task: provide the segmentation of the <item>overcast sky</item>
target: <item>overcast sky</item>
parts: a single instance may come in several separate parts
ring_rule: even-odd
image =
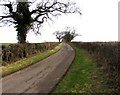
[[[56,19],[54,19],[54,22],[48,22],[50,23],[45,22],[43,25],[43,26],[40,31],[41,33],[41,35],[36,35],[33,33],[32,32],[28,33],[27,37],[27,41],[31,42],[38,42],[53,41],[57,41],[57,40],[53,34],[56,30],[60,30],[65,29],[63,28],[67,26],[71,27],[75,27],[78,33],[82,35],[75,38],[74,41],[89,41],[87,42],[94,41],[118,41],[118,1],[120,0],[72,0],[77,3],[77,4],[80,8],[83,15],[81,16],[77,15],[79,14],[63,15],[61,16]],[[0,27],[0,43],[13,43],[17,42],[17,33],[13,27],[13,26],[9,27]],[[0,9],[0,15],[2,11]]]

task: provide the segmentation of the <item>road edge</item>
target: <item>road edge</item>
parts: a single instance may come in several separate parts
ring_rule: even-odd
[[[76,51],[72,43],[66,43],[72,47],[75,53],[74,54],[74,58],[71,63],[69,67],[68,67],[66,71],[63,75],[59,80],[59,81],[48,94],[50,95],[54,94],[52,93],[58,85],[64,78],[66,76],[70,69],[73,64],[76,57]]]

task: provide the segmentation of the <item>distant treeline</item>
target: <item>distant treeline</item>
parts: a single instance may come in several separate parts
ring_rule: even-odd
[[[25,58],[31,56],[32,56],[41,52],[42,52],[53,49],[53,48],[59,44],[60,43],[54,43],[56,42],[51,43],[53,42],[47,43],[48,42],[44,43],[32,43],[20,44],[16,44],[2,45],[2,65],[11,64],[11,63],[19,60],[23,58]]]
[[[92,56],[96,59],[97,65],[100,69],[100,70],[102,73],[101,78],[102,76],[104,80],[106,80],[105,82],[108,86],[113,92],[119,92],[120,90],[120,75],[119,77],[120,69],[120,60],[119,62],[120,58],[120,42],[83,42],[85,43],[79,42],[81,43],[76,43],[77,46],[84,49],[88,51],[91,55]]]

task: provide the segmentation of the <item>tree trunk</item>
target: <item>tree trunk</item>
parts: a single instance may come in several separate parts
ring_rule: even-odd
[[[58,39],[60,43],[60,41],[62,39]]]
[[[29,9],[29,4],[27,3],[28,0],[25,1],[27,2],[20,2],[18,3],[17,8],[17,13],[20,14],[16,17],[15,18],[17,21],[16,29],[17,28],[16,30],[18,31],[17,35],[18,39],[18,43],[26,43],[27,32],[28,32],[30,25],[31,21],[31,17]]]
[[[17,34],[18,43],[26,43],[27,32],[28,30],[27,31],[27,26],[23,25],[19,25],[17,28],[18,33]]]

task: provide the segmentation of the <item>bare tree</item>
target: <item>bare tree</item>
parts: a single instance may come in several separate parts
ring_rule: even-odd
[[[73,27],[67,27],[62,31],[57,31],[53,33],[56,37],[56,39],[58,39],[60,43],[62,41],[60,40],[67,42],[71,42],[71,40],[72,40],[77,36],[82,36],[80,35],[77,33],[76,34],[76,29]]]
[[[64,33],[60,31],[57,31],[53,33],[56,37],[56,39],[58,39],[59,41],[60,43],[63,37],[63,35]]]
[[[70,41],[72,40],[77,36],[82,36],[80,35],[77,33],[76,34],[76,29],[73,27],[66,27],[63,33],[64,33],[64,36],[62,37],[64,41],[68,42],[72,42]]]
[[[42,24],[43,23],[49,19],[50,20],[54,19],[52,18],[58,16],[62,14],[71,13],[79,13],[81,16],[81,13],[79,7],[76,6],[76,3],[68,1],[66,2],[62,1],[64,2],[57,0],[43,0],[37,4],[36,5],[35,9],[31,10],[30,11],[30,6],[35,2],[27,2],[29,0],[26,0],[26,2],[11,2],[10,1],[5,4],[2,4],[0,5],[6,7],[5,13],[4,15],[0,15],[0,23],[7,25],[9,25],[14,24],[16,29],[17,33],[18,42],[21,43],[25,43],[26,41],[26,36],[29,30],[32,29],[32,31],[33,31],[38,34],[39,32],[39,30]],[[17,0],[19,1],[21,0]]]

